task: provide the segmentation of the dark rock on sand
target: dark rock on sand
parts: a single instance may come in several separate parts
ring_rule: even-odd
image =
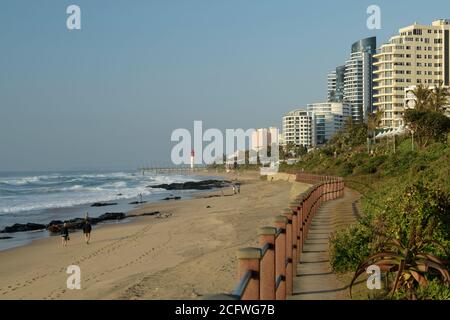
[[[215,188],[221,188],[229,186],[229,182],[220,180],[206,180],[202,181],[192,181],[181,183],[162,184],[158,185],[151,185],[146,187],[153,188],[158,188],[168,190],[207,190]]]
[[[161,200],[169,201],[167,200],[179,200],[182,198],[178,196],[174,196],[176,197],[167,197]]]
[[[93,207],[97,207],[112,206],[117,205],[117,203],[102,203],[98,202],[100,203],[95,203],[90,206]]]
[[[46,229],[46,225],[33,223],[21,224],[16,223],[15,225],[5,227],[0,233],[10,233],[19,232],[30,231],[41,230]]]
[[[120,212],[118,213],[106,213],[98,217],[99,222],[109,220],[121,220],[125,218],[126,216],[124,213]]]
[[[0,233],[10,233],[27,231],[42,230],[46,229],[52,233],[59,233],[64,223],[67,223],[69,229],[74,230],[78,230],[83,228],[85,224],[85,218],[76,218],[64,221],[58,220],[53,220],[46,225],[40,224],[31,223],[23,224],[13,224],[15,225],[5,227]],[[104,221],[119,220],[126,218],[126,214],[121,212],[113,213],[115,212],[111,212],[100,215],[98,218],[89,218],[89,222],[93,225]],[[155,215],[160,213],[156,212]]]
[[[54,224],[55,225],[51,225],[47,227],[47,230],[51,233],[60,233],[62,225]]]
[[[62,225],[64,222],[60,220],[53,220],[47,224],[47,228],[54,225]]]
[[[76,218],[71,220],[63,221],[54,221],[50,222],[47,226],[47,230],[52,233],[59,233],[64,223],[67,223],[69,229],[74,230],[79,230],[83,228],[85,224],[85,218]],[[96,218],[89,218],[90,225],[94,225],[101,222],[111,220],[123,220],[126,216],[125,214],[120,212],[121,213],[106,213]]]
[[[153,216],[161,213],[158,211],[154,211],[156,212],[152,212],[140,214],[137,216]]]
[[[135,205],[142,204],[146,203],[148,201],[136,201],[128,203],[131,205]]]

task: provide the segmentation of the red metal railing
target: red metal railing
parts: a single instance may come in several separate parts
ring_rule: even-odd
[[[335,199],[344,195],[344,180],[339,177],[314,175],[315,174],[301,173],[296,173],[296,181],[313,184],[306,192],[298,196],[281,215],[275,217],[274,227],[265,227],[258,229],[260,248],[243,248],[238,251],[238,272],[239,282],[231,297],[235,299],[250,300],[283,300],[293,292],[293,280],[296,275],[296,265],[300,259],[304,242],[307,236],[313,218],[323,202]]]

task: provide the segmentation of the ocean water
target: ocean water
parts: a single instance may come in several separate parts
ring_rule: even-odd
[[[87,211],[92,218],[107,212],[126,212],[136,207],[128,203],[141,199],[138,194],[142,194],[143,200],[149,202],[159,201],[168,196],[180,196],[184,198],[190,197],[195,191],[184,190],[180,191],[168,191],[163,189],[149,188],[148,186],[166,183],[193,181],[198,181],[212,177],[177,175],[157,175],[148,173],[144,174],[136,172],[119,171],[115,172],[38,172],[16,173],[0,173],[0,230],[15,223],[25,223],[29,222],[46,224],[52,220],[64,220],[83,216]],[[21,245],[37,238],[48,236],[46,231],[0,234],[0,236],[12,236],[12,239],[0,240],[0,250]],[[114,202],[118,205],[103,207],[90,207],[94,202]]]

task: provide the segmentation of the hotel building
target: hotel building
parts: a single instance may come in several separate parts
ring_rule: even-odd
[[[387,44],[382,45],[378,52],[374,57],[374,95],[375,101],[374,106],[382,111],[382,128],[397,128],[403,126],[403,113],[405,109],[406,93],[408,87],[420,85],[433,86],[442,81],[445,86],[449,86],[450,70],[450,64],[449,60],[450,52],[449,44],[450,28],[450,20],[436,20],[429,26],[416,24],[400,29],[399,34],[391,38]]]

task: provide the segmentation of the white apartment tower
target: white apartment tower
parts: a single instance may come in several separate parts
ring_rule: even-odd
[[[283,118],[283,144],[286,145],[291,144],[298,145],[302,145],[309,148],[316,145],[315,136],[313,133],[314,131],[314,115],[312,112],[308,112],[304,109],[296,109],[286,114]]]
[[[344,94],[344,102],[350,104],[353,120],[357,122],[367,122],[369,116],[373,111],[373,56],[376,52],[376,37],[372,37],[368,38],[362,39],[353,44],[351,48],[351,54],[350,58],[345,65]]]
[[[374,106],[382,111],[382,128],[395,128],[403,126],[403,115],[405,107],[405,94],[408,87],[420,85],[433,86],[442,82],[445,86],[449,86],[450,68],[450,50],[449,46],[450,26],[450,20],[435,20],[431,26],[415,24],[399,30],[399,35],[390,38],[389,42],[381,46],[374,58],[374,90],[378,91],[374,95],[375,101]]]
[[[290,143],[297,145],[302,145],[308,148],[324,144],[339,130],[343,127],[347,118],[351,116],[351,110],[348,104],[333,102],[308,104],[306,108],[298,109],[292,111],[286,114],[283,118],[283,143],[286,145]]]

